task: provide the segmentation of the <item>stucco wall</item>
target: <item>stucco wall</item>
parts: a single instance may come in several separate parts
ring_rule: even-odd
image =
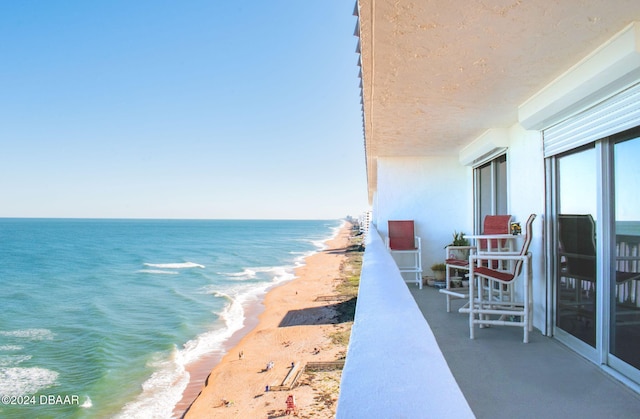
[[[444,246],[451,242],[454,230],[472,233],[472,212],[468,212],[472,205],[472,191],[471,170],[459,164],[457,157],[439,156],[435,157],[412,157],[378,158],[378,188],[373,210],[374,221],[384,238],[388,233],[387,220],[415,219],[417,233],[422,239],[422,259],[425,276],[431,274],[429,267],[434,263],[444,261]]]
[[[461,165],[457,157],[436,156],[432,157],[396,157],[380,158],[378,162],[378,186],[373,211],[373,219],[383,237],[388,236],[387,220],[392,219],[415,219],[417,233],[422,239],[422,252],[424,275],[431,275],[429,267],[436,262],[442,262],[444,258],[444,246],[451,242],[453,230],[473,233],[473,168]],[[531,245],[534,286],[534,326],[545,334],[546,316],[546,282],[544,264],[544,243],[543,239],[544,211],[544,166],[541,134],[537,131],[527,131],[517,124],[508,129],[509,145],[507,152],[508,188],[508,210],[515,220],[524,224],[531,212],[538,214],[534,226],[534,238]]]
[[[537,131],[526,131],[519,125],[514,125],[509,131],[510,143],[507,156],[508,184],[508,210],[523,227],[530,213],[536,213],[537,217],[533,225],[533,237],[530,249],[532,256],[534,304],[534,326],[545,334],[547,286],[545,271],[544,239],[545,181],[541,133]]]

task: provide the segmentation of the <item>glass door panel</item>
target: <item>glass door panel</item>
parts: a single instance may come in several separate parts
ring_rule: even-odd
[[[489,162],[475,169],[476,183],[476,194],[477,198],[475,211],[477,216],[476,225],[481,226],[486,215],[507,215],[507,159],[506,155],[501,155]],[[477,233],[481,233],[478,229]]]
[[[492,172],[492,166],[490,162],[476,170],[476,173],[478,181],[478,210],[479,212],[478,225],[481,225],[485,216],[493,214],[493,190],[492,183],[493,179]]]
[[[504,215],[508,214],[507,209],[507,172],[506,155],[498,157],[495,161],[496,169],[496,214],[499,215],[503,214]]]
[[[640,205],[640,194],[637,187],[640,182],[640,138],[638,137],[616,143],[614,147],[615,185],[615,249],[612,249],[612,259],[615,255],[615,266],[611,270],[610,286],[611,294],[610,341],[609,349],[611,354],[636,368],[640,368]]]
[[[592,145],[572,153],[561,156],[557,159],[558,194],[557,199],[557,224],[558,232],[556,286],[556,326],[591,346],[596,347],[596,280],[596,238],[597,184],[596,175],[597,163],[595,149]]]

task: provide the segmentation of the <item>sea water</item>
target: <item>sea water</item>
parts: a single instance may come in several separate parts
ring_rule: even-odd
[[[336,233],[342,222],[338,220],[307,221],[243,220],[96,220],[74,219],[0,219],[0,417],[79,418],[121,417],[126,418],[169,418],[190,378],[184,367],[206,354],[223,350],[224,343],[245,323],[244,307],[259,302],[268,288],[293,278],[295,268],[303,263],[305,257],[322,249],[324,242]]]

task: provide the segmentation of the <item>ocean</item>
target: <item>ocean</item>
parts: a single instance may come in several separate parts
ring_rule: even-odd
[[[259,304],[268,288],[291,279],[304,258],[322,249],[325,241],[334,236],[342,224],[342,220],[101,220],[79,219],[0,219],[0,418],[81,418],[169,418],[189,379],[185,366],[206,354],[223,350],[224,344],[245,323],[244,307]]]

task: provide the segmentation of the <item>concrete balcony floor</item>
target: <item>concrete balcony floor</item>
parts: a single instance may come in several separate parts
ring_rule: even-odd
[[[607,418],[640,418],[640,396],[593,364],[554,339],[543,336],[536,328],[530,335],[530,341],[527,345],[522,342],[522,329],[515,327],[494,327],[476,330],[475,340],[469,340],[468,316],[458,313],[457,309],[463,304],[463,300],[453,300],[451,313],[446,313],[445,296],[436,289],[426,286],[421,290],[413,285],[408,285],[410,290],[432,330],[450,368],[464,395],[477,418]],[[437,389],[424,389],[421,391],[437,391]]]

